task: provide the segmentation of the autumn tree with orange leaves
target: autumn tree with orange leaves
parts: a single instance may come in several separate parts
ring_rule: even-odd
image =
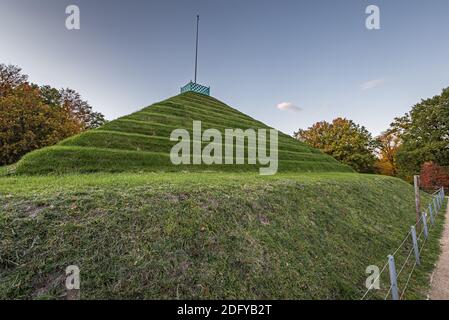
[[[377,145],[376,152],[378,158],[375,163],[376,171],[383,175],[396,176],[398,171],[397,158],[396,160],[397,153],[401,143],[401,140],[395,130],[390,129],[384,132],[376,138]]]
[[[93,112],[89,104],[82,100],[81,96],[73,90],[69,89],[57,90],[48,86],[38,87],[37,85],[28,83],[28,76],[21,74],[21,69],[15,66],[0,64],[0,165],[5,165],[17,162],[22,156],[31,151],[55,144],[64,139],[88,129],[95,128],[105,123],[104,116],[99,113]]]
[[[63,110],[47,105],[42,102],[39,89],[26,84],[24,84],[14,89],[14,94],[9,94],[0,98],[0,165],[10,164],[16,162],[25,154],[36,149],[55,144],[61,140],[68,137],[81,132],[81,127],[69,113]]]

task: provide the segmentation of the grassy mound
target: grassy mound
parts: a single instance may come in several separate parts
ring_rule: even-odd
[[[298,174],[285,173],[265,178],[253,173],[185,173],[104,174],[31,177],[16,176],[0,178],[0,298],[64,298],[64,269],[69,265],[78,265],[81,271],[81,298],[184,299],[244,298],[327,299],[360,299],[365,290],[366,267],[373,264],[382,267],[386,261],[386,256],[400,244],[414,220],[414,196],[412,186],[395,178],[344,173]],[[438,252],[438,240],[442,219],[438,223],[422,253],[422,266],[416,269],[405,298],[422,298],[425,293],[426,284]],[[388,277],[381,282],[382,291],[374,291],[371,297],[382,299],[387,289]],[[423,203],[429,199],[423,195]]]
[[[171,163],[169,155],[171,148],[178,142],[170,141],[170,134],[174,129],[183,128],[192,131],[192,124],[194,120],[202,121],[202,130],[213,128],[217,129],[224,135],[225,128],[236,129],[269,129],[265,125],[211,97],[189,92],[155,104],[140,111],[113,121],[96,130],[89,131],[63,141],[55,146],[35,151],[23,157],[14,169],[20,174],[71,173],[147,171],[258,171],[259,165],[187,165],[176,166]],[[331,157],[326,155],[299,142],[287,135],[280,133],[279,138],[279,171],[318,172],[352,172],[350,168],[341,164]]]

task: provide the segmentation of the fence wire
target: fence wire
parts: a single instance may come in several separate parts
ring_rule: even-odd
[[[411,229],[397,248],[393,252],[394,262],[395,266],[401,266],[397,269],[396,277],[399,299],[401,300],[405,297],[406,291],[411,281],[414,271],[418,265],[417,261],[413,255],[414,251],[412,231]],[[416,235],[418,246],[419,256],[421,257],[422,252],[428,239],[430,232],[433,228],[433,224],[431,223],[429,207],[433,214],[433,220],[436,221],[436,217],[444,207],[444,193],[441,189],[433,194],[433,198],[429,205],[423,213],[418,221],[414,225],[416,232],[421,231]],[[391,294],[392,288],[390,281],[390,273],[386,271],[389,264],[388,261],[383,267],[378,275],[364,293],[361,300],[374,299],[379,299],[383,298],[385,300],[389,298]],[[425,231],[424,224],[424,214],[426,215],[427,233],[427,237],[423,236]],[[381,283],[380,289],[374,288],[377,282]],[[388,283],[388,286],[382,285],[384,283]]]

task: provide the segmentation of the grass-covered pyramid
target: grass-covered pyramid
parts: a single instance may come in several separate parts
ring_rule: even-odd
[[[16,170],[17,174],[74,173],[103,172],[141,171],[161,172],[166,171],[258,171],[259,165],[204,165],[173,165],[170,159],[171,148],[178,142],[170,141],[170,134],[175,129],[183,128],[192,131],[193,120],[202,121],[202,131],[211,128],[220,130],[224,136],[225,128],[245,130],[251,128],[256,129],[269,127],[211,97],[191,92],[187,92],[155,104],[140,111],[113,121],[98,129],[89,131],[65,140],[57,145],[32,152],[21,159],[17,165]],[[324,154],[299,142],[287,135],[279,132],[279,172],[293,171],[302,172],[353,171],[348,167],[341,164],[331,157]]]

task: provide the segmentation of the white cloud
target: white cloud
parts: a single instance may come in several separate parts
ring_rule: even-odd
[[[360,87],[363,91],[369,90],[377,87],[385,83],[385,79],[375,79],[373,80],[372,80],[362,83]]]
[[[277,109],[282,110],[286,110],[288,111],[299,112],[303,110],[299,107],[295,105],[290,102],[282,102],[277,105]]]

